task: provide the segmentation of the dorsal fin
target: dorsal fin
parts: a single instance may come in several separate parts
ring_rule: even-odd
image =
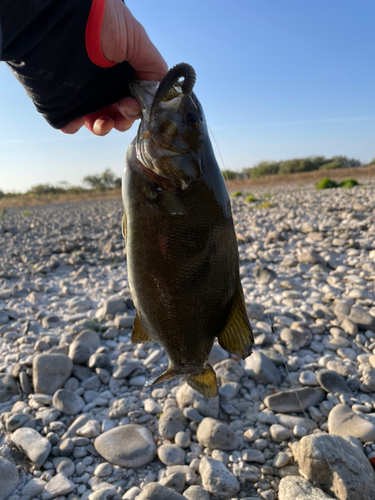
[[[150,342],[154,341],[151,338],[145,331],[141,325],[139,320],[138,313],[136,313],[135,319],[134,321],[131,339],[132,344],[133,343],[143,343]]]
[[[234,300],[225,325],[218,337],[219,344],[226,350],[244,359],[251,354],[253,342],[253,333],[247,314],[245,302],[240,278],[238,277]]]

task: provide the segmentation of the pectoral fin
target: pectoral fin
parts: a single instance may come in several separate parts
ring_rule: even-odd
[[[145,331],[141,325],[139,321],[138,313],[137,312],[135,319],[132,332],[131,341],[133,343],[143,343],[150,342],[154,341],[151,338]]]
[[[122,234],[125,241],[126,243],[126,230],[127,224],[126,213],[124,212],[122,220]]]
[[[198,375],[190,375],[186,376],[186,381],[191,387],[199,392],[206,397],[211,398],[217,396],[217,388],[216,375],[211,365],[207,365],[202,372]]]
[[[157,191],[157,197],[155,201],[158,207],[172,215],[186,215],[187,213],[186,208],[177,196],[173,194],[166,191]]]
[[[232,307],[230,311],[225,325],[218,337],[219,344],[226,350],[244,359],[251,354],[253,342],[253,333],[247,314],[240,277],[238,279],[234,300]]]

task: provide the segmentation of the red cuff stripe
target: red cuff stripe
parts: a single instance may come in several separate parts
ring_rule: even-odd
[[[103,68],[108,68],[117,64],[106,59],[103,54],[101,48],[101,31],[105,7],[105,0],[93,0],[86,27],[86,31],[85,38],[87,54],[91,61],[96,65]]]

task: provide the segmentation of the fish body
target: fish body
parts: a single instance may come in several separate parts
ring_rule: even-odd
[[[190,385],[205,395],[211,397],[217,394],[216,376],[207,361],[216,336],[225,349],[244,358],[250,353],[253,340],[251,328],[247,315],[239,275],[238,252],[229,197],[211,145],[202,107],[194,94],[176,91],[177,83],[155,104],[158,83],[143,82],[133,87],[133,94],[141,103],[143,116],[137,137],[128,148],[123,181],[123,197],[125,213],[123,225],[126,242],[129,283],[137,313],[132,335],[132,342],[156,341],[163,346],[169,358],[169,370],[148,384],[154,384],[182,374]]]

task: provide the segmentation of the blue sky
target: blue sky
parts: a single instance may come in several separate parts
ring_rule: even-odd
[[[126,0],[136,18],[142,23],[170,66],[183,61],[193,65],[197,73],[196,92],[204,108],[208,123],[219,145],[227,169],[239,170],[261,160],[282,159],[312,155],[345,155],[367,161],[375,157],[375,67],[374,63],[375,45],[373,26],[375,15],[375,0],[237,0],[230,2],[219,0],[191,0],[187,2],[144,0]],[[85,129],[74,136],[68,136],[50,128],[36,112],[20,86],[3,62],[0,69],[0,189],[23,191],[38,183],[66,181],[77,185],[85,175],[100,172],[109,167],[121,176],[126,149],[136,132],[136,127],[125,133],[113,132],[104,138],[95,137]]]

